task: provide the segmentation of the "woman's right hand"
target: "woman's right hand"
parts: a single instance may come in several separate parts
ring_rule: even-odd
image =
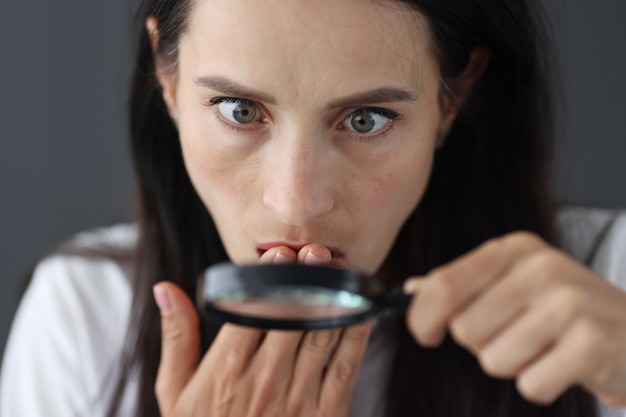
[[[162,417],[291,416],[347,416],[357,375],[364,355],[371,328],[371,322],[344,329],[303,332],[293,331],[266,331],[229,324],[223,326],[210,348],[202,358],[200,350],[199,320],[193,303],[182,290],[173,283],[163,282],[154,286],[155,298],[161,311],[162,331],[162,350],[155,390]],[[262,255],[260,263],[298,262],[310,264],[329,264],[331,257],[328,249],[320,245],[312,244],[301,249],[297,254],[287,247],[272,248]]]

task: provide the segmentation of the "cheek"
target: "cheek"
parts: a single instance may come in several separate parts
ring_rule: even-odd
[[[385,170],[379,170],[377,176],[364,183],[365,187],[359,190],[359,197],[353,205],[358,205],[358,221],[360,228],[360,245],[354,258],[350,259],[357,267],[371,273],[376,273],[384,261],[392,247],[400,230],[419,203],[427,186],[431,170],[433,155],[433,148],[426,144],[420,151],[400,153],[393,158],[395,163],[387,166]]]
[[[400,226],[414,210],[426,189],[430,175],[434,150],[430,142],[423,141],[423,146],[419,146],[410,151],[400,152],[390,160],[394,162],[388,165],[386,169],[378,171],[377,177],[367,184],[369,190],[363,190],[363,195],[368,197],[369,203],[364,202],[362,206],[369,206],[370,215],[376,214],[380,221],[393,224],[393,226]]]
[[[247,197],[250,193],[249,187],[251,183],[245,163],[238,156],[231,152],[222,152],[215,147],[210,147],[199,145],[193,140],[187,140],[181,139],[184,160],[188,174],[194,187],[204,203],[213,215],[223,212],[227,212],[226,207],[231,211],[233,206],[245,206]]]
[[[231,152],[221,152],[213,148],[197,144],[195,140],[182,140],[184,160],[190,179],[203,204],[210,213],[228,255],[235,263],[251,263],[256,261],[255,253],[247,244],[243,219],[249,217],[249,212],[254,209],[254,196],[259,193],[254,190],[256,186],[248,173],[255,171],[248,168],[249,164],[242,163],[240,158]]]
[[[250,164],[241,153],[226,143],[226,139],[212,126],[208,122],[209,118],[204,115],[181,120],[180,140],[185,166],[193,186],[206,207],[218,223],[222,223],[225,217],[236,215],[235,210],[246,206],[251,190],[250,173],[254,171],[247,168]],[[183,113],[184,118],[190,113]]]

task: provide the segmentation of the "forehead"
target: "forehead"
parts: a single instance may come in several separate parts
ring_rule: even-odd
[[[181,65],[186,59],[198,76],[218,73],[228,75],[241,81],[268,84],[275,80],[295,86],[338,82],[340,78],[354,82],[374,83],[391,78],[414,84],[426,67],[437,70],[432,54],[428,52],[429,34],[423,17],[402,2],[393,0],[199,0],[192,10],[186,32],[180,39]]]

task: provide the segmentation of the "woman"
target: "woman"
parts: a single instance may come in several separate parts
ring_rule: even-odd
[[[282,1],[279,6],[263,1],[142,1],[141,39],[133,90],[131,121],[134,159],[139,181],[140,216],[137,226],[121,226],[79,237],[74,246],[81,249],[45,260],[38,268],[15,321],[3,369],[2,408],[6,415],[267,416],[410,416],[625,416],[626,412],[603,404],[626,405],[626,293],[560,250],[555,209],[548,192],[548,156],[552,138],[545,40],[537,4],[531,1]],[[391,315],[344,330],[307,332],[266,332],[227,324],[222,327],[200,320],[192,304],[196,275],[210,264],[229,259],[238,264],[295,262],[355,268],[377,276],[389,289],[401,286],[415,297],[406,316]],[[577,238],[577,246],[606,277],[625,285],[626,220],[619,214],[605,221],[602,213],[583,214],[597,228],[590,250]],[[103,256],[106,244],[117,247],[120,256]]]

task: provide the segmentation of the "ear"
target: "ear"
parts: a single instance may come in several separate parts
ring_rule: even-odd
[[[442,102],[443,115],[440,128],[438,142],[442,141],[449,131],[460,109],[467,99],[476,83],[483,75],[488,66],[491,55],[491,49],[485,45],[478,45],[469,50],[470,55],[468,64],[462,74],[458,77],[450,80],[442,81],[444,87],[447,91],[443,92],[444,96]]]
[[[146,21],[145,25],[149,38],[155,62],[155,70],[157,79],[161,87],[164,101],[173,120],[175,123],[177,119],[176,102],[176,87],[177,85],[176,74],[170,69],[171,63],[163,60],[158,52],[159,41],[158,22],[154,16],[150,16]]]

